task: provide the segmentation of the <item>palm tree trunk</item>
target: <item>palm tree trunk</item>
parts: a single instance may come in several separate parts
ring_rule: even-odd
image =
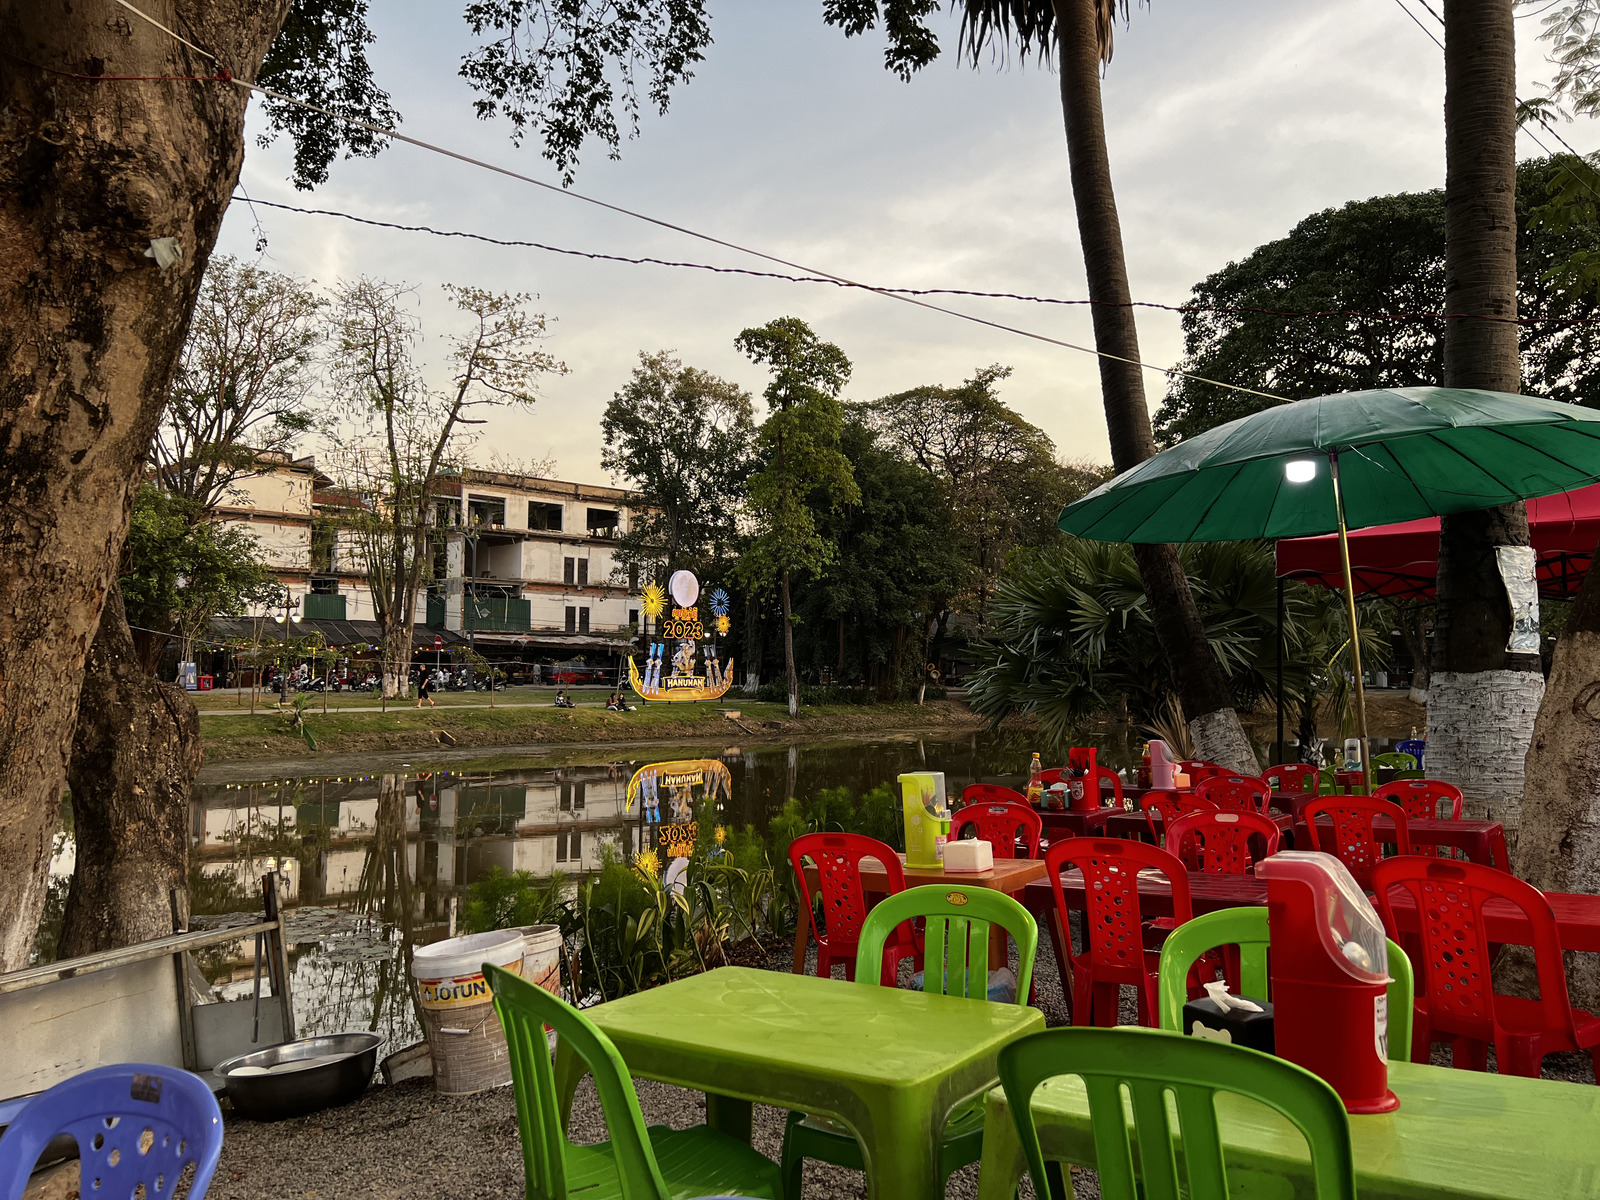
[[[1060,47],[1060,84],[1073,193],[1088,283],[1097,350],[1127,361],[1103,357],[1099,360],[1104,405],[1114,468],[1124,472],[1156,453],[1138,358],[1139,348],[1105,137],[1099,78],[1101,55],[1097,21],[1098,0],[1054,0]],[[1233,708],[1226,681],[1208,643],[1198,610],[1174,546],[1149,544],[1133,547],[1173,685],[1189,721],[1198,756],[1253,774],[1261,768]]]
[[[1445,4],[1446,312],[1461,315],[1445,323],[1443,368],[1445,386],[1520,391],[1517,310],[1515,187],[1515,34],[1511,0],[1450,0]],[[1502,820],[1514,834],[1520,817],[1526,757],[1544,688],[1538,653],[1509,653],[1513,614],[1496,548],[1530,544],[1525,505],[1519,503],[1442,519],[1437,580],[1437,609],[1429,686],[1428,766],[1431,773],[1463,787],[1472,815]]]

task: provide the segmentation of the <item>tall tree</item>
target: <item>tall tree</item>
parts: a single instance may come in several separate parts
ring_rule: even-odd
[[[1074,491],[1069,473],[1057,461],[1053,441],[999,399],[996,386],[1010,374],[1010,368],[996,365],[982,369],[958,387],[924,386],[886,397],[869,406],[873,422],[884,438],[944,486],[950,513],[950,531],[969,567],[959,598],[983,626],[994,585],[1013,548],[1058,537],[1054,522]]]
[[[632,524],[616,546],[619,571],[662,569],[667,576],[681,567],[693,570],[702,580],[720,577],[734,555],[745,483],[751,471],[755,437],[752,398],[741,388],[710,373],[684,365],[669,351],[642,353],[627,385],[613,396],[602,417],[602,467],[629,482]]]
[[[191,502],[198,513],[221,502],[238,476],[253,470],[262,452],[289,453],[295,440],[313,427],[310,398],[318,376],[316,355],[326,329],[319,316],[325,302],[293,277],[220,256],[208,264],[173,384],[151,450],[152,464],[163,489]]]
[[[460,466],[472,430],[492,408],[531,408],[540,375],[566,369],[537,345],[546,335],[546,317],[526,310],[530,296],[447,285],[445,290],[466,320],[467,332],[448,338],[451,384],[445,388],[429,387],[414,356],[420,330],[400,305],[409,288],[364,278],[341,286],[335,303],[334,448],[327,460],[331,475],[350,502],[340,517],[354,538],[383,631],[384,696],[399,695],[409,674],[417,607],[426,573],[433,563],[432,533],[443,474]]]
[[[1194,376],[1226,379],[1293,399],[1366,388],[1438,385],[1443,379],[1446,244],[1443,190],[1372,197],[1309,215],[1282,238],[1265,243],[1196,284],[1183,317],[1186,377],[1175,378],[1154,420],[1158,437],[1166,445],[1269,406],[1270,399],[1202,382]],[[1593,293],[1564,284],[1555,276],[1573,257],[1600,253],[1600,231],[1592,221],[1554,230],[1536,215],[1540,199],[1566,174],[1562,166],[1547,159],[1525,160],[1517,169],[1518,312],[1525,323],[1520,348],[1525,382],[1533,393],[1600,407],[1600,304]]]
[[[76,719],[79,677],[117,564],[132,498],[185,335],[198,285],[240,170],[247,80],[316,103],[333,116],[279,101],[268,113],[269,127],[294,137],[296,185],[314,186],[339,154],[374,154],[387,140],[341,117],[389,127],[399,120],[369,70],[365,0],[149,0],[134,12],[89,5],[0,0],[0,111],[0,217],[11,252],[0,272],[0,362],[0,446],[7,448],[0,478],[0,792],[0,971],[26,962],[44,901],[47,870]],[[542,64],[532,85],[543,104],[547,153],[570,166],[570,153],[591,133],[618,144],[617,112],[636,107],[635,74],[648,74],[652,102],[664,108],[669,82],[684,78],[705,41],[703,3],[651,0],[622,6],[596,0],[537,7],[536,19],[563,21],[577,36],[518,47],[515,31],[494,23],[530,7],[508,1],[473,6],[468,25],[508,36],[468,56],[482,89],[528,84],[527,63]]]
[[[1078,230],[1084,257],[1113,467],[1122,473],[1156,453],[1144,391],[1138,344],[1104,128],[1100,83],[1100,67],[1111,59],[1114,23],[1129,19],[1129,0],[961,0],[964,50],[975,65],[990,46],[1015,46],[1022,59],[1032,54],[1056,60]],[[1203,622],[1174,547],[1142,544],[1134,549],[1169,672],[1200,756],[1246,770],[1260,769],[1231,702],[1226,678],[1204,635]],[[881,21],[890,40],[884,63],[904,79],[938,56],[940,47],[923,19],[939,7],[933,0],[829,0],[824,18],[853,36],[874,28]]]
[[[770,412],[758,431],[759,467],[749,482],[749,500],[757,528],[740,565],[742,575],[755,590],[777,589],[782,609],[786,676],[791,717],[799,711],[799,686],[794,653],[794,612],[791,590],[793,574],[803,570],[819,576],[833,560],[837,548],[818,531],[813,503],[834,507],[856,504],[861,497],[848,460],[839,447],[845,418],[838,396],[851,374],[851,362],[837,346],[821,341],[803,320],[788,316],[739,333],[734,344],[755,362],[768,367],[773,376],[764,393]]]
[[[1517,285],[1515,32],[1512,0],[1453,0],[1444,6],[1445,32],[1446,252],[1443,381],[1446,386],[1521,391]],[[1440,536],[1428,721],[1429,769],[1459,784],[1477,814],[1503,820],[1514,829],[1520,816],[1525,759],[1545,686],[1537,646],[1511,647],[1512,609],[1506,581],[1533,589],[1533,562],[1524,503],[1443,517]]]

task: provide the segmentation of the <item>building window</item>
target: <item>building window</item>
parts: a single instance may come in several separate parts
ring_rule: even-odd
[[[577,608],[572,606],[565,607],[565,630],[569,633],[577,632]]]
[[[575,583],[576,561],[574,557],[567,557],[563,559],[563,582],[569,585]]]
[[[452,527],[459,524],[458,503],[453,500],[435,502],[435,524],[441,527]]]
[[[590,537],[606,539],[612,539],[616,537],[620,519],[619,514],[616,510],[588,508],[586,526]]]
[[[583,810],[585,807],[586,795],[586,783],[577,783],[573,785],[572,806],[574,810]]]
[[[468,497],[468,524],[491,526],[505,526],[506,503],[505,498],[478,497]]]
[[[562,505],[530,501],[528,507],[529,517],[528,522],[530,530],[553,531],[561,531],[563,527],[563,509]]]
[[[590,560],[586,558],[577,560],[577,584],[580,586],[587,586],[589,582],[589,570]]]
[[[581,831],[573,830],[568,837],[568,855],[569,861],[580,862],[582,855],[582,836]]]
[[[630,592],[637,592],[639,585],[639,568],[637,564],[629,565],[628,572],[628,587]]]
[[[335,577],[323,577],[321,578],[311,578],[310,583],[310,590],[312,594],[327,595],[339,595],[339,580]]]
[[[585,633],[589,632],[590,626],[590,609],[587,607],[581,607],[577,609],[578,615],[578,632]]]
[[[559,785],[559,809],[563,812],[571,812],[573,805],[573,784],[563,783]]]
[[[555,858],[557,862],[564,862],[568,861],[567,854],[567,840],[566,835],[562,832],[558,832],[555,836]]]
[[[629,625],[638,626],[640,622],[640,615],[638,609],[629,609],[628,616]]]

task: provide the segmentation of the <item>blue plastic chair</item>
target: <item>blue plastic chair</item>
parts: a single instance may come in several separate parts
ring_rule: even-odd
[[[71,1135],[79,1147],[82,1196],[130,1197],[141,1184],[148,1200],[164,1200],[172,1194],[185,1167],[192,1162],[196,1170],[188,1191],[189,1200],[203,1199],[221,1154],[223,1131],[220,1109],[208,1086],[197,1076],[177,1068],[144,1064],[119,1064],[85,1072],[44,1091],[23,1108],[0,1139],[0,1200],[20,1200],[44,1147],[61,1133]]]

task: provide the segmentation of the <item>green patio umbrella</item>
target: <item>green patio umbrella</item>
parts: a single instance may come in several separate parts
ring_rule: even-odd
[[[1357,627],[1346,530],[1468,511],[1570,490],[1600,480],[1600,411],[1535,397],[1472,389],[1416,387],[1346,393],[1286,403],[1213,428],[1124,472],[1063,511],[1057,524],[1068,533],[1097,540],[1136,543],[1170,543],[1295,537],[1339,533],[1351,630]],[[1368,770],[1367,728],[1358,644],[1351,640],[1363,770]]]

